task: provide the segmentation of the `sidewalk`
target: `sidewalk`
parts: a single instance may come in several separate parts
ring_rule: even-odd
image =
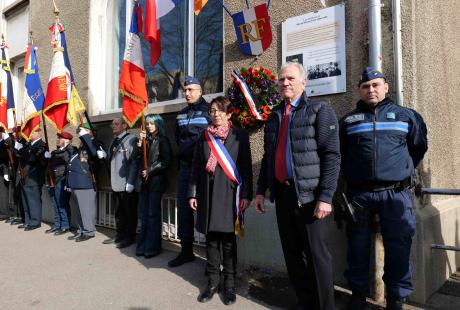
[[[197,301],[197,296],[207,283],[204,273],[205,260],[201,259],[174,269],[169,269],[166,262],[175,257],[176,252],[171,251],[171,245],[164,241],[165,249],[162,254],[152,259],[138,258],[134,255],[135,250],[134,246],[119,251],[114,245],[103,245],[102,241],[108,236],[97,233],[95,238],[79,243],[67,240],[68,234],[60,236],[48,235],[44,233],[48,225],[32,231],[24,231],[0,221],[0,309],[129,309],[133,310],[166,309],[228,309],[216,295],[209,303],[202,304]],[[236,304],[230,307],[241,309],[266,309],[270,307],[238,294]]]
[[[203,248],[196,249],[200,257],[194,262],[173,269],[167,268],[167,262],[176,256],[179,249],[177,245],[163,241],[163,254],[151,259],[139,258],[134,255],[135,250],[134,246],[120,250],[113,245],[103,245],[102,241],[114,231],[100,229],[95,238],[79,243],[67,240],[68,234],[60,236],[47,235],[43,232],[50,227],[44,223],[41,228],[31,231],[24,231],[1,221],[0,226],[0,309],[44,309],[48,310],[61,309],[118,309],[141,310],[174,309],[286,309],[295,304],[294,293],[285,275],[264,274],[256,269],[239,270],[237,281],[237,302],[231,306],[225,306],[217,295],[209,302],[204,304],[197,302],[197,295],[206,285],[204,252]],[[460,274],[456,273],[440,291],[432,296],[425,306],[405,305],[405,310],[432,309],[452,310],[460,308]],[[349,292],[336,286],[336,306],[338,310],[344,309],[349,299]],[[369,300],[368,310],[383,309]]]

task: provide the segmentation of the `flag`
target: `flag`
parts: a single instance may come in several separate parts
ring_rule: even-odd
[[[125,50],[124,57],[121,69],[119,85],[119,90],[123,98],[122,111],[123,109],[123,117],[131,128],[137,120],[143,115],[143,112],[147,105],[148,99],[146,85],[145,73],[142,55],[141,44],[139,33],[142,28],[142,10],[138,2],[135,3],[133,10],[128,42]]]
[[[182,0],[146,0],[146,9],[144,35],[145,39],[150,42],[150,48],[151,54],[150,61],[152,66],[155,66],[159,59],[161,55],[161,47],[160,24],[160,18],[164,16],[181,3]]]
[[[45,117],[53,126],[59,132],[70,123],[76,127],[78,120],[77,113],[85,112],[85,107],[79,95],[74,82],[74,77],[71,68],[67,48],[64,28],[61,23],[55,23],[50,28],[52,35],[52,39],[54,55],[52,60],[52,64],[45,101],[43,111]]]
[[[1,58],[0,81],[0,126],[6,129],[11,129],[15,127],[15,105],[13,91],[12,80],[11,76],[10,63],[7,44],[3,42],[0,47],[1,51]]]
[[[207,4],[208,0],[195,0],[194,3],[194,9],[195,15],[199,15],[199,14],[205,5]]]
[[[24,121],[21,127],[21,135],[29,142],[30,136],[35,129],[39,127],[41,113],[45,99],[39,76],[36,54],[36,47],[29,43],[27,49],[24,67],[25,79],[25,84],[23,104],[24,117]]]

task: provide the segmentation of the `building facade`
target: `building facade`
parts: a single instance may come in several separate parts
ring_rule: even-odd
[[[418,170],[423,187],[448,188],[460,188],[460,141],[459,106],[456,100],[460,94],[460,55],[457,51],[460,46],[458,38],[460,1],[442,0],[442,4],[427,0],[382,0],[382,56],[383,70],[389,79],[391,97],[398,98],[394,85],[401,85],[403,104],[418,110],[426,120],[429,133],[429,150]],[[167,129],[172,135],[176,113],[185,105],[180,86],[185,75],[196,75],[202,82],[207,99],[224,94],[232,82],[231,69],[258,65],[266,67],[275,72],[282,65],[281,24],[288,18],[314,11],[322,8],[320,0],[273,0],[269,8],[273,37],[272,45],[261,55],[256,57],[245,56],[238,48],[232,19],[225,13],[219,0],[210,0],[198,17],[193,14],[193,0],[185,0],[161,20],[162,56],[155,68],[149,65],[147,44],[143,45],[149,100],[149,112],[160,113],[167,121]],[[98,125],[100,138],[108,144],[111,138],[110,121],[121,112],[118,88],[119,71],[130,22],[132,0],[56,0],[60,19],[65,25],[70,60],[76,84],[93,122]],[[411,299],[423,303],[460,265],[460,253],[431,250],[430,245],[436,243],[460,246],[460,199],[448,196],[417,198],[417,231],[413,246],[415,291]],[[37,48],[42,85],[45,91],[52,59],[51,37],[48,29],[54,21],[53,1],[1,0],[0,4],[2,9],[1,30],[9,44],[17,109],[21,109],[24,76],[23,71],[25,50],[30,30]],[[343,2],[345,6],[346,42],[346,93],[320,97],[332,105],[339,116],[352,109],[357,101],[357,81],[363,68],[368,65],[368,0],[349,0]],[[238,244],[240,263],[283,271],[284,263],[277,230],[274,206],[269,204],[267,215],[257,215],[252,208],[246,213],[247,237]],[[330,223],[330,244],[334,259],[335,280],[338,285],[346,284],[342,275],[346,265],[345,231],[336,228],[331,218]],[[263,130],[251,131],[251,145],[256,179],[263,151]],[[401,23],[402,50],[400,66],[395,56],[394,23],[398,18]],[[245,9],[245,1],[224,1],[228,11],[235,13]],[[107,176],[100,175],[97,182],[101,190],[108,190]],[[177,172],[173,170],[169,195],[174,197]],[[395,16],[393,8],[400,3],[401,16]],[[341,4],[340,0],[327,0],[327,6]],[[252,6],[260,2],[252,0],[248,3]],[[140,0],[141,5],[145,6],[145,0]]]

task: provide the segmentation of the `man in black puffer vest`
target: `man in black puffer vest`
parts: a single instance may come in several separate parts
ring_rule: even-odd
[[[261,213],[265,212],[264,206],[265,192],[270,189],[270,200],[275,202],[279,232],[288,272],[298,298],[298,309],[335,309],[332,269],[332,259],[327,244],[327,224],[323,219],[331,213],[332,197],[336,189],[340,166],[338,124],[336,116],[331,107],[324,102],[310,100],[305,94],[306,78],[305,70],[301,64],[288,62],[281,67],[279,77],[279,90],[285,100],[285,104],[275,108],[266,123],[264,133],[264,153],[257,186],[257,195],[255,199],[256,210]]]

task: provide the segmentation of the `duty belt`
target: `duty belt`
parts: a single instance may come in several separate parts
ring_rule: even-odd
[[[371,191],[381,191],[391,189],[400,189],[400,190],[408,188],[411,186],[411,180],[412,179],[408,178],[407,179],[400,181],[374,182],[376,183],[349,183],[348,186],[350,190]]]

